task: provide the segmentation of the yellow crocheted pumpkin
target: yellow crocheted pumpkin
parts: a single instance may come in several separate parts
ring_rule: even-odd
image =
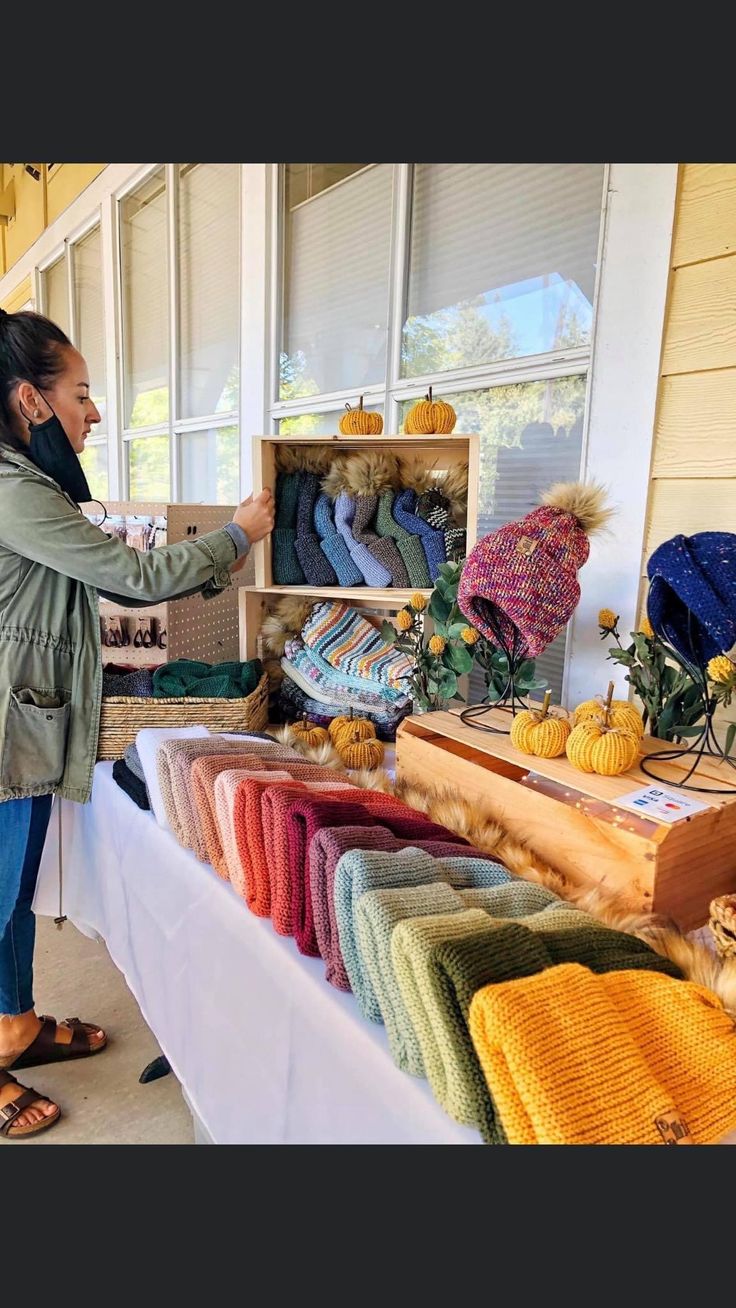
[[[349,741],[364,740],[376,738],[376,727],[369,719],[343,715],[332,719],[327,729],[331,740],[336,746],[342,737]]]
[[[296,739],[296,744],[303,744],[309,747],[321,745],[330,739],[327,729],[310,722],[305,716],[299,721],[291,724],[291,729]]]
[[[608,712],[608,726],[625,729],[640,739],[644,733],[644,726],[640,715],[634,707],[628,701],[618,700],[612,700]],[[592,720],[605,721],[606,709],[606,703],[602,696],[584,702],[575,708],[573,720],[576,727],[581,721]]]
[[[336,742],[336,749],[343,763],[350,769],[374,769],[382,763],[384,756],[384,746],[377,738],[360,740],[358,732],[349,739],[346,731]]]
[[[365,411],[363,407],[363,396],[359,396],[358,408],[353,408],[346,403],[346,412],[340,420],[339,425],[340,433],[348,435],[377,435],[382,433],[383,427],[383,417],[379,414]]]
[[[440,400],[433,400],[432,393],[431,385],[427,395],[423,400],[417,401],[407,413],[405,421],[405,434],[448,434],[453,431],[456,420],[456,412],[450,404]]]
[[[629,770],[636,762],[639,752],[639,737],[623,728],[605,727],[599,720],[587,719],[574,727],[567,740],[566,753],[572,765],[583,772],[609,776],[614,776]]]
[[[567,740],[571,730],[571,724],[567,719],[551,716],[549,712],[550,692],[547,692],[541,711],[525,710],[517,714],[513,719],[510,736],[512,744],[522,752],[540,757],[549,758],[558,757],[564,753]]]

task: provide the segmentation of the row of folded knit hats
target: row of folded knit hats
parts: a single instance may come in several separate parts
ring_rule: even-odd
[[[374,451],[334,457],[329,450],[316,446],[301,449],[284,446],[277,449],[276,512],[272,543],[272,568],[274,585],[405,587],[428,587],[435,582],[441,563],[462,558],[465,554],[468,470],[466,463],[436,473],[419,459],[400,459],[388,452]]]
[[[517,876],[450,830],[390,794],[358,788],[355,775],[331,771],[272,738],[167,738],[167,732],[142,731],[136,765],[151,778],[151,797],[159,822],[231,884],[252,912],[271,921],[277,934],[293,937],[301,954],[323,958],[326,981],[342,991],[352,991],[364,1018],[385,1025],[391,1057],[403,1072],[427,1079],[436,1099],[455,1121],[476,1129],[488,1143],[711,1143],[736,1127],[736,1049],[733,1020],[714,993],[684,978],[678,966],[636,936],[611,927],[542,886]]]
[[[412,660],[383,639],[379,631],[354,608],[343,601],[315,601],[299,596],[288,596],[277,601],[260,629],[266,651],[273,658],[266,664],[271,684],[278,684],[276,709],[285,722],[307,715],[314,725],[326,726],[349,709],[373,723],[379,738],[392,741],[401,720],[413,709],[407,689],[407,679],[414,671]]]

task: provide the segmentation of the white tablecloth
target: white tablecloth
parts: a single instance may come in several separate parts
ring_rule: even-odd
[[[400,1072],[391,1061],[384,1029],[363,1019],[353,997],[326,984],[322,960],[301,957],[293,940],[277,936],[269,922],[254,917],[235,892],[128,799],[112,780],[112,764],[100,763],[96,767],[93,800],[88,806],[61,803],[64,912],[80,929],[103,938],[183,1087],[192,1108],[215,1143],[481,1143],[478,1133],[455,1124],[435,1102],[426,1083]],[[59,807],[56,803],[40,872],[34,910],[54,917],[58,913]]]

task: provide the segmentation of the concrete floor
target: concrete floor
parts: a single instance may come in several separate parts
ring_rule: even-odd
[[[192,1121],[174,1073],[141,1086],[138,1079],[143,1068],[161,1052],[123,978],[111,960],[104,945],[81,935],[69,921],[59,931],[48,917],[38,917],[35,962],[35,994],[37,1011],[61,1018],[71,1016],[98,1023],[108,1032],[109,1045],[100,1055],[63,1064],[41,1066],[18,1073],[18,1079],[49,1095],[62,1108],[62,1118],[53,1128],[24,1140],[22,1144],[194,1144]]]

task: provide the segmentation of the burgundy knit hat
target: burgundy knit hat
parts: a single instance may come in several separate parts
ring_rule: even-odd
[[[458,606],[471,623],[491,642],[498,645],[497,628],[509,649],[521,656],[536,658],[566,625],[581,597],[576,573],[589,556],[588,534],[604,526],[613,511],[604,507],[602,486],[571,483],[554,485],[542,496],[543,504],[519,520],[507,524],[479,541],[468,556],[462,571],[458,594]]]

